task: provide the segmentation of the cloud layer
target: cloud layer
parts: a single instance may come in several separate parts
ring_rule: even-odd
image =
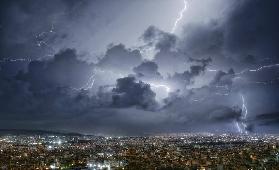
[[[0,36],[4,37],[0,41],[1,66],[0,73],[0,128],[30,128],[61,129],[89,133],[122,134],[145,134],[149,133],[197,131],[224,132],[240,132],[236,125],[242,125],[241,131],[266,132],[278,132],[278,85],[279,81],[278,40],[278,25],[276,21],[278,1],[272,0],[267,2],[247,0],[232,4],[222,17],[204,21],[192,20],[186,23],[182,28],[180,33],[174,34],[162,30],[155,26],[147,27],[139,38],[142,44],[130,48],[120,43],[111,42],[104,53],[97,56],[88,51],[84,53],[84,45],[80,46],[75,43],[61,45],[64,39],[80,41],[85,35],[69,38],[73,30],[64,32],[64,25],[54,31],[51,26],[46,25],[35,15],[46,15],[52,19],[57,16],[60,24],[70,25],[75,28],[73,21],[77,21],[77,26],[86,28],[87,17],[92,16],[88,12],[94,3],[87,1],[67,1],[59,0],[54,3],[35,3],[31,0],[25,3],[14,1],[3,1],[3,6],[9,8],[1,10]],[[1,56],[19,56],[20,53],[31,57],[20,60],[5,59]],[[34,25],[33,31],[41,33],[34,37],[34,33],[27,29],[23,29],[27,24]],[[46,11],[35,12],[34,9],[46,5]],[[47,28],[45,32],[41,32],[42,28]],[[60,16],[59,11],[65,12]],[[101,4],[96,2],[97,6]]]

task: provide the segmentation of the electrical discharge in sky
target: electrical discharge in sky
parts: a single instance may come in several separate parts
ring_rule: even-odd
[[[178,18],[176,18],[175,22],[172,28],[171,33],[174,33],[177,27],[177,26],[183,17],[185,12],[187,9],[187,1],[186,0],[182,0],[184,1],[184,7],[180,12]]]
[[[170,32],[170,33],[174,34],[174,31],[175,33],[177,27],[179,24],[179,23],[182,19],[186,10],[187,10],[187,1],[185,0],[183,0],[184,4],[184,5],[183,9],[179,12],[179,16],[176,18],[173,26]],[[143,54],[143,55],[148,57],[149,58],[153,58],[155,54],[156,53],[155,48],[154,46],[145,46],[141,49],[140,50],[141,54]]]
[[[245,129],[247,128],[246,122],[245,124],[247,118],[248,112],[248,110],[246,104],[245,98],[241,93],[240,95],[242,102],[242,112],[241,121],[241,125],[239,124],[240,122],[236,121],[235,124],[237,128],[238,132],[247,134],[249,132]]]
[[[168,94],[170,91],[170,87],[168,87],[168,86],[163,84],[159,84],[149,83],[150,85],[151,86],[155,88],[164,88]]]
[[[245,122],[248,114],[248,109],[247,108],[245,99],[243,95],[241,93],[242,105],[242,111],[243,115],[242,116],[242,120],[243,132],[247,134],[248,133],[246,129],[247,126]]]
[[[85,85],[79,88],[73,88],[73,89],[78,91],[81,90],[88,90],[92,88],[93,88],[95,81],[95,74],[92,74],[89,79]]]
[[[178,18],[176,18],[175,22],[172,28],[171,33],[174,33],[177,27],[177,26],[183,17],[185,12],[187,9],[187,2],[186,0],[182,0],[184,1],[184,7],[180,12]],[[95,74],[93,73],[91,77],[89,79],[87,83],[82,87],[77,89],[78,90],[85,89],[87,90],[93,87],[94,86],[95,78]],[[159,85],[155,84],[150,84],[152,87],[157,88],[164,88],[168,94],[170,92],[170,88],[168,86],[160,84]],[[50,32],[52,33],[54,28],[52,27]]]

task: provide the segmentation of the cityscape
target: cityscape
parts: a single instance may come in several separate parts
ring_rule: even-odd
[[[275,170],[279,169],[279,135],[250,135],[230,134],[192,133],[187,133],[183,134],[162,134],[153,136],[130,136],[108,137],[82,135],[76,136],[35,135],[9,135],[1,136],[0,141],[0,169],[66,169],[118,170],[131,170],[135,169],[140,170],[164,170],[169,169],[176,170],[224,170],[228,169],[239,170],[250,170],[254,169],[261,170]]]
[[[279,0],[0,0],[0,170],[279,170]]]

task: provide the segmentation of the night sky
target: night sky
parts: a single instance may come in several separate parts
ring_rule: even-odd
[[[38,129],[71,131],[92,134],[130,135],[181,132],[206,132],[221,133],[225,132],[242,133],[279,133],[279,26],[278,22],[279,10],[279,0],[273,0],[132,0],[1,0],[0,5],[0,129]]]

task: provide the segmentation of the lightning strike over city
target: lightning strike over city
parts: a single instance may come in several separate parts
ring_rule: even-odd
[[[279,1],[275,0],[264,1],[256,0],[111,0],[1,0],[0,5],[0,163],[0,169],[40,169],[143,170],[230,170],[272,170],[279,169],[279,53],[278,48],[279,40],[278,31]]]
[[[242,103],[242,108],[241,110],[242,114],[241,121],[242,121],[241,123],[242,127],[241,132],[244,132],[246,134],[248,133],[246,129],[247,127],[246,123],[244,122],[248,121],[245,119],[247,119],[248,111],[246,104],[245,98],[242,94],[240,95]]]

